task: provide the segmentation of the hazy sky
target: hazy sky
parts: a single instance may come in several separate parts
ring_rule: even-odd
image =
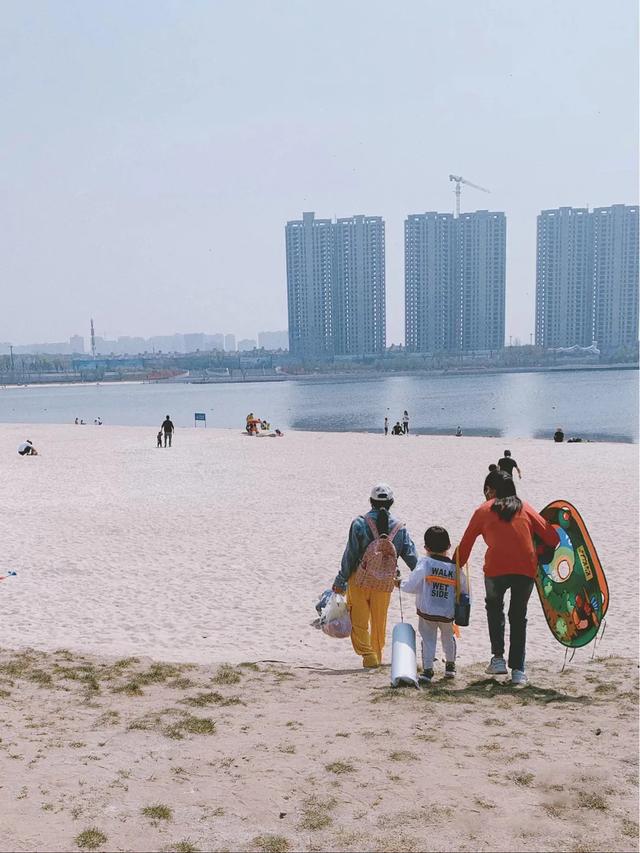
[[[374,0],[223,0],[2,1],[0,11],[0,342],[62,341],[75,332],[87,335],[90,315],[103,336],[231,331],[242,337],[286,327],[285,222],[313,209],[319,216],[382,215],[386,221],[388,343],[404,340],[403,222],[407,213],[454,209],[450,171],[493,190],[491,196],[463,187],[463,211],[486,208],[507,211],[507,333],[527,341],[534,324],[536,214],[545,207],[637,203],[638,27],[636,0],[465,0],[454,2]]]

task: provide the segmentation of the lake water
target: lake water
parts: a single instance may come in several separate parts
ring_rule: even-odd
[[[576,436],[596,440],[638,442],[638,372],[633,370],[492,374],[469,376],[413,376],[219,384],[117,384],[0,388],[0,422],[49,423],[72,423],[76,416],[91,424],[98,415],[105,424],[158,426],[168,412],[176,426],[194,426],[194,411],[206,413],[208,427],[243,427],[249,410],[283,429],[334,431],[380,431],[386,414],[392,426],[407,408],[412,432],[453,434],[460,424],[465,435],[482,435],[524,437],[550,437],[557,426],[562,426],[567,437]]]

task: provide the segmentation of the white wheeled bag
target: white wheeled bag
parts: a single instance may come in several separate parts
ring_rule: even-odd
[[[392,634],[391,686],[395,688],[401,686],[410,686],[419,687],[418,682],[416,652],[416,637],[414,628],[411,624],[402,622],[395,625]]]

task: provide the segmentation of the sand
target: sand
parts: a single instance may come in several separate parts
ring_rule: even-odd
[[[505,441],[482,438],[402,437],[350,434],[289,433],[282,439],[244,437],[239,431],[178,429],[172,449],[155,448],[155,430],[127,427],[1,425],[0,430],[3,487],[0,496],[3,530],[0,575],[15,569],[17,577],[1,583],[0,646],[71,650],[110,655],[144,654],[164,660],[205,663],[269,658],[291,664],[350,666],[355,660],[349,643],[330,639],[308,625],[315,616],[314,603],[337,573],[352,517],[367,510],[371,484],[387,480],[396,492],[395,511],[419,544],[427,525],[443,524],[457,542],[481,496],[487,465],[501,456]],[[618,653],[637,648],[638,446],[627,444],[555,444],[547,441],[525,440],[509,442],[524,475],[518,491],[536,508],[560,497],[573,502],[581,511],[597,547],[610,584],[611,602],[600,654]],[[490,653],[482,602],[483,542],[477,542],[471,561],[472,583],[478,597],[459,647],[460,663],[486,659]],[[552,659],[561,665],[563,653],[548,631],[537,599],[531,602],[527,660]],[[42,452],[39,457],[19,458],[15,447],[28,436]],[[388,624],[399,620],[398,595],[394,596]],[[406,611],[412,615],[412,600],[405,598]]]
[[[1,425],[0,430],[2,546],[0,573],[18,572],[0,583],[0,738],[0,851],[81,849],[120,850],[469,850],[637,850],[638,721],[637,446],[617,444],[560,445],[528,439],[508,442],[525,475],[518,491],[536,507],[561,497],[579,506],[601,557],[612,592],[606,631],[597,648],[582,650],[561,674],[564,654],[548,632],[538,600],[531,600],[528,647],[529,688],[517,691],[483,674],[489,651],[481,594],[482,543],[472,555],[472,622],[459,643],[459,675],[453,683],[438,678],[430,690],[388,690],[389,669],[363,673],[348,641],[331,640],[311,627],[315,600],[336,574],[351,518],[365,509],[371,484],[387,479],[396,491],[396,512],[419,542],[426,525],[443,523],[456,541],[480,500],[487,465],[503,453],[503,439],[289,433],[282,439],[249,439],[234,431],[177,430],[173,449],[156,449],[154,430],[103,426]],[[15,447],[28,436],[41,451],[37,458],[19,458]],[[389,627],[400,617],[394,596]]]
[[[289,667],[258,662],[243,666],[163,666],[146,659],[113,661],[62,652],[0,655],[0,695],[4,697],[0,768],[0,849],[16,851],[80,850],[93,840],[100,850],[135,851],[449,851],[633,851],[638,849],[637,796],[637,669],[627,658],[585,659],[558,676],[552,660],[538,666],[536,684],[518,691],[487,678],[481,664],[463,668],[455,683],[439,681],[427,691],[388,688],[388,671],[370,675],[361,670]]]

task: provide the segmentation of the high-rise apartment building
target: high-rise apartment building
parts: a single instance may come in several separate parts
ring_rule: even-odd
[[[405,244],[405,346],[412,352],[438,352],[455,350],[457,341],[458,303],[456,296],[455,261],[456,251],[456,221],[452,214],[429,213],[409,215],[405,222],[404,234]]]
[[[460,349],[465,352],[501,349],[504,345],[505,331],[506,251],[506,215],[501,212],[478,211],[474,213],[463,213],[455,221],[456,233],[456,249],[455,270],[459,300],[459,334]]]
[[[334,350],[337,355],[358,355],[383,353],[386,344],[385,267],[385,226],[382,217],[357,215],[349,218],[340,218],[334,225],[334,277],[332,291],[332,313]]]
[[[454,218],[453,214],[432,212],[409,215],[405,223],[405,338],[407,349],[416,352],[481,351],[499,349],[504,345],[505,319],[506,245],[506,218],[503,212],[476,211]]]
[[[302,220],[287,222],[286,229],[287,279],[289,322],[289,350],[294,355],[311,358],[332,355],[363,355],[383,352],[386,344],[385,269],[385,232],[383,218],[358,215],[333,222],[329,219],[316,219],[314,213],[304,213]]]
[[[302,220],[289,221],[285,228],[287,279],[289,346],[291,354],[301,357],[315,357],[333,354],[332,289],[334,274],[334,228],[330,219],[316,219],[314,212],[304,212]]]
[[[593,291],[591,218],[587,208],[564,207],[559,209],[542,211],[538,217],[537,226],[536,309],[535,341],[537,345],[545,347],[590,346],[593,340]]]
[[[69,340],[69,349],[72,354],[83,354],[85,350],[84,347],[84,337],[79,335],[72,335]]]
[[[594,339],[602,350],[610,350],[622,347],[634,347],[638,341],[639,307],[639,206],[614,205],[594,209],[592,214],[593,264],[594,295],[593,302]]]
[[[224,337],[224,347],[225,351],[230,352],[236,352],[236,338],[234,334],[226,334]]]
[[[538,216],[537,235],[536,308],[536,345],[547,347],[590,346],[594,341],[604,351],[637,344],[638,338],[638,206],[614,205],[595,209],[563,207],[558,209],[542,211]]]

